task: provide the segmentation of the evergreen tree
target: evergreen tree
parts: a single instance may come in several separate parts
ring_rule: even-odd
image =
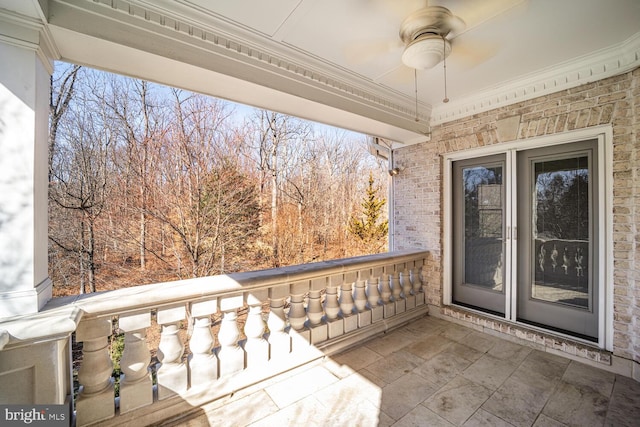
[[[380,221],[380,218],[383,212],[383,208],[386,203],[386,199],[378,197],[379,188],[374,186],[374,181],[372,173],[370,173],[365,198],[361,205],[362,209],[360,218],[356,215],[351,215],[348,225],[348,232],[355,237],[362,243],[366,245],[374,243],[385,243],[380,241],[386,237],[388,233],[388,220]]]

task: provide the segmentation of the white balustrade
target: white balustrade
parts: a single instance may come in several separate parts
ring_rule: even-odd
[[[83,316],[76,330],[76,340],[83,343],[83,360],[78,377],[81,386],[76,404],[78,426],[102,422],[112,425],[136,423],[140,413],[148,423],[157,422],[153,407],[165,412],[177,405],[202,401],[204,395],[213,400],[229,394],[243,386],[238,381],[270,376],[323,356],[318,349],[332,353],[425,314],[427,310],[421,270],[427,253],[415,253],[380,255],[256,272],[241,273],[176,282],[136,287],[88,297],[73,304],[74,310],[82,310]],[[112,318],[118,318],[118,326],[125,334],[125,344],[120,363],[121,368],[119,412],[115,406],[111,359],[107,340],[112,333]],[[157,366],[158,400],[166,400],[166,404],[154,404],[153,387],[149,366],[151,359],[145,331],[151,326],[151,314],[157,308],[157,324],[161,329]],[[182,329],[192,329],[189,344],[191,356],[186,360]],[[212,327],[212,319],[218,313],[223,313],[217,337],[218,349]],[[246,317],[243,330],[246,341],[240,342],[239,313]],[[252,369],[251,376],[233,375],[246,369]]]

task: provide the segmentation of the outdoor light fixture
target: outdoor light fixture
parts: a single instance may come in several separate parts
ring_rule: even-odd
[[[451,46],[450,42],[438,34],[430,33],[426,33],[417,37],[407,45],[402,55],[402,62],[407,66],[416,69],[429,69],[441,62],[451,53]]]
[[[395,176],[399,174],[400,170],[400,168],[396,167],[392,169],[391,169],[388,171],[390,176]]]

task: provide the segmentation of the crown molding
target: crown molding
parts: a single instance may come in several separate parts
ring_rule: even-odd
[[[465,117],[539,97],[628,72],[640,66],[640,31],[633,36],[618,45],[566,62],[562,65],[541,70],[531,73],[524,78],[511,81],[478,93],[474,96],[437,106],[432,111],[430,122],[432,126],[460,119]]]
[[[0,41],[6,44],[35,52],[49,74],[53,73],[54,69],[52,58],[56,58],[59,56],[51,35],[47,26],[43,23],[41,19],[23,15],[0,8]]]

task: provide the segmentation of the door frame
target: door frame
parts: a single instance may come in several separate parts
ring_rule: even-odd
[[[505,173],[506,191],[506,209],[512,213],[507,216],[508,237],[518,232],[512,225],[512,218],[517,218],[516,205],[512,201],[517,184],[514,170],[517,152],[529,149],[594,139],[598,139],[598,175],[599,185],[598,192],[601,208],[597,228],[599,240],[600,268],[598,273],[599,291],[598,347],[613,351],[613,167],[613,130],[611,125],[606,125],[522,140],[516,140],[499,144],[444,154],[442,165],[443,235],[442,240],[443,306],[455,306],[452,299],[453,233],[452,166],[455,161],[506,153],[507,161]],[[505,277],[510,277],[512,286],[505,285],[505,317],[498,316],[479,311],[482,315],[521,325],[527,328],[542,330],[547,333],[561,336],[593,345],[595,342],[522,323],[517,321],[517,293],[515,287],[517,283],[517,262],[509,262],[505,267]],[[509,238],[507,242],[507,254],[512,257],[517,256],[517,239]],[[476,311],[465,307],[460,307],[465,310]]]

